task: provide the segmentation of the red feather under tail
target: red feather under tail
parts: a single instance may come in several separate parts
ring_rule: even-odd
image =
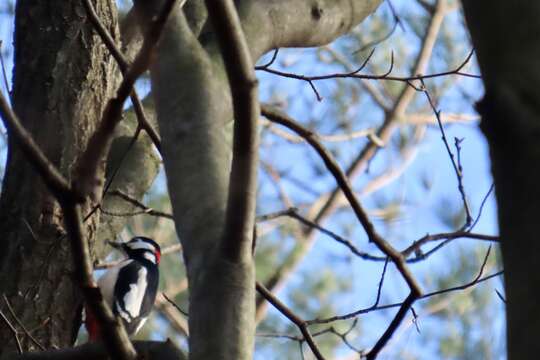
[[[98,342],[101,338],[101,332],[98,321],[90,309],[86,306],[85,307],[85,326],[87,330],[89,338],[89,342]]]

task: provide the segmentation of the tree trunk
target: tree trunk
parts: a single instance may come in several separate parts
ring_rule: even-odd
[[[540,212],[540,122],[540,70],[538,63],[540,56],[540,44],[537,37],[540,32],[540,2],[524,0],[511,1],[463,0],[468,25],[477,54],[485,85],[485,97],[477,106],[482,118],[482,129],[489,142],[497,199],[502,252],[505,274],[507,329],[507,347],[509,359],[534,359],[540,352],[540,308],[539,304],[540,274],[537,268],[540,251],[540,236],[538,232],[538,216]]]
[[[41,2],[18,0],[16,9],[15,32],[15,62],[12,101],[15,112],[51,161],[69,179],[74,166],[98,123],[107,100],[114,94],[119,79],[117,67],[87,18],[85,9],[80,1]],[[66,237],[61,209],[10,136],[8,158],[0,202],[0,233],[3,249],[0,253],[0,294],[5,294],[17,317],[44,347],[66,347],[72,344],[80,323],[81,294],[72,277],[73,267],[69,242]],[[129,158],[123,165],[114,185],[138,198],[149,187],[157,171],[157,159],[150,149],[152,144],[146,139],[135,146],[138,156]],[[118,40],[117,11],[113,0],[96,0],[94,4],[102,22]],[[103,253],[103,242],[96,243],[99,212],[85,222],[88,240],[95,253]],[[126,140],[135,131],[135,120],[131,119],[120,129],[112,151],[124,152]],[[15,343],[8,326],[0,326],[1,353],[14,350]],[[122,223],[107,221],[109,232],[101,231],[101,238],[110,237],[122,227]],[[35,350],[37,346],[24,335],[20,335],[24,350]],[[10,314],[4,300],[0,298],[0,307],[13,324],[16,320]],[[105,207],[114,211],[116,204],[105,199]],[[91,207],[88,203],[84,211],[88,212]]]

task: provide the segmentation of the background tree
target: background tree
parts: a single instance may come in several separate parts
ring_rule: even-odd
[[[482,128],[489,141],[496,189],[502,242],[503,264],[506,269],[505,286],[508,297],[507,309],[508,353],[510,360],[529,357],[538,350],[539,346],[535,340],[538,326],[538,308],[534,292],[540,280],[539,275],[531,267],[537,260],[538,246],[533,228],[538,207],[537,173],[534,165],[538,160],[538,86],[539,74],[535,64],[538,58],[539,48],[533,34],[538,33],[539,24],[536,19],[540,12],[538,4],[519,1],[511,7],[501,2],[496,2],[493,16],[486,16],[480,9],[487,3],[464,1],[464,7],[473,42],[478,50],[478,58],[486,89],[483,100],[478,104],[478,109],[483,118]],[[526,26],[511,27],[510,31],[501,31],[498,25],[519,14]],[[495,52],[495,45],[501,43],[509,43],[509,48],[503,53]]]
[[[487,347],[483,341],[493,329],[477,330],[491,311],[499,314],[502,305],[491,288],[467,289],[460,296],[432,296],[426,301],[415,301],[414,312],[410,312],[410,301],[396,311],[409,292],[400,274],[376,247],[367,243],[366,233],[357,221],[361,211],[352,212],[326,165],[305,141],[311,135],[296,126],[298,121],[311,132],[319,134],[323,145],[353,181],[353,191],[367,209],[376,231],[413,263],[413,275],[426,293],[483,278],[496,267],[493,256],[486,257],[486,246],[470,241],[444,247],[461,236],[494,241],[495,237],[474,234],[467,215],[476,215],[490,186],[484,166],[476,173],[476,153],[484,150],[475,131],[456,124],[446,136],[454,153],[453,136],[466,137],[456,162],[458,177],[468,193],[458,191],[452,166],[441,139],[434,110],[443,109],[439,121],[474,123],[471,105],[478,81],[456,73],[474,73],[457,3],[441,1],[435,3],[399,4],[395,11],[387,3],[372,17],[332,45],[310,50],[284,50],[266,55],[258,68],[265,117],[296,130],[295,134],[265,120],[261,125],[260,174],[257,209],[259,218],[256,258],[258,280],[281,298],[297,318],[294,326],[278,312],[267,312],[267,303],[261,298],[257,303],[257,352],[263,358],[299,358],[298,344],[305,344],[308,330],[315,338],[303,356],[329,357],[376,355],[383,346],[388,356],[421,358],[477,356],[484,359],[501,353],[500,347]],[[163,289],[184,309],[190,308],[190,339],[194,357],[198,347],[213,353],[224,353],[224,345],[249,358],[251,326],[242,326],[245,335],[237,342],[222,329],[198,327],[200,317],[224,308],[223,294],[209,298],[208,289],[230,293],[231,286],[210,285],[202,279],[196,291],[201,263],[211,264],[218,259],[221,229],[225,216],[232,112],[225,69],[203,7],[188,1],[185,7],[186,21],[180,13],[172,16],[177,26],[168,27],[152,71],[164,161],[177,225],[190,275],[190,296],[185,291],[187,283],[176,255],[165,259]],[[138,122],[132,114],[125,119],[108,161],[109,179],[116,174],[95,217],[100,216],[96,243],[115,236],[129,219],[123,237],[144,233],[153,235],[163,244],[175,242],[163,177],[159,178],[143,203],[136,202],[150,185],[157,168],[151,143],[144,130],[122,161]],[[238,8],[253,59],[274,47],[321,45],[346,32],[339,23],[342,2],[311,7],[299,1],[299,9],[279,3],[270,9],[266,2],[245,2]],[[156,317],[148,332],[172,335],[183,345],[187,331],[186,320],[169,302],[161,299],[158,306],[166,324]],[[32,310],[22,319],[18,308],[17,317],[46,346],[69,346],[72,332],[64,331],[62,341],[52,338]],[[353,315],[352,310],[371,307],[376,297],[377,304],[398,303],[396,308]],[[300,319],[320,319],[348,313],[351,320],[304,324]],[[114,95],[121,74],[112,70],[105,79]],[[475,231],[492,231],[489,201],[486,221],[476,224]],[[385,343],[397,328],[389,326],[393,318],[405,325],[396,332],[395,342]],[[418,344],[425,342],[421,350],[401,340],[404,332]],[[19,336],[25,347],[36,346],[22,330]],[[66,314],[73,315],[80,298],[77,294]],[[12,331],[6,325],[2,339],[14,339]],[[446,232],[414,243],[428,232]],[[136,52],[137,46],[123,46],[125,55]],[[96,33],[91,40],[107,55]],[[145,99],[146,114],[151,116],[153,105]],[[438,75],[422,80],[414,75],[426,73]],[[75,7],[74,14],[87,14],[85,7]],[[138,90],[148,89],[148,80],[142,79]],[[88,17],[84,24],[91,33],[93,25]],[[418,314],[419,336],[412,323]],[[287,119],[276,105],[297,119]],[[470,335],[464,339],[451,325]],[[469,194],[467,207],[458,199]],[[69,256],[69,243],[65,241],[64,256]],[[179,40],[191,45],[178,50]],[[296,14],[292,26],[286,14]],[[321,235],[317,226],[332,230]],[[325,75],[313,79],[299,74]],[[102,4],[94,4],[100,18]],[[369,11],[360,9],[358,21]],[[43,309],[43,318],[50,317],[49,309]],[[149,176],[140,184],[141,173]],[[284,213],[264,216],[287,208]],[[141,162],[144,153],[151,162]],[[449,330],[439,331],[442,322]],[[35,228],[22,223],[22,229]]]

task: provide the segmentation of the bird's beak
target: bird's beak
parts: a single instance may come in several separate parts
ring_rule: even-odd
[[[108,240],[107,242],[108,244],[116,249],[121,250],[123,250],[123,243],[121,242],[112,241]]]

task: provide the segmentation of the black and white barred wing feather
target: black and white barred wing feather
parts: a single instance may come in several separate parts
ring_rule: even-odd
[[[114,301],[112,305],[114,313],[122,318],[126,327],[128,334],[135,334],[144,324],[153,306],[157,291],[159,279],[158,268],[145,266],[136,261],[129,261],[127,264],[119,269],[118,277],[124,280],[115,284],[113,297]]]

